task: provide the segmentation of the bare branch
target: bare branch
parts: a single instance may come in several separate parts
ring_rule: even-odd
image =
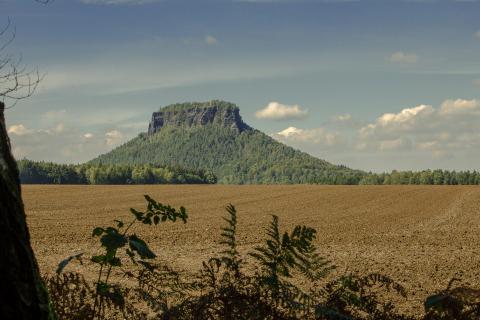
[[[11,20],[9,16],[7,19],[7,23],[5,27],[2,30],[1,28],[0,35],[0,36],[4,36],[2,35],[7,32],[9,29],[11,25]]]
[[[4,52],[7,47],[12,43],[16,35],[16,30],[13,26],[9,17],[6,25],[0,29],[0,99],[5,105],[5,109],[9,109],[15,106],[18,101],[30,97],[34,93],[43,77],[36,68],[29,70],[26,66],[22,64],[22,55],[15,56]],[[50,0],[38,0],[36,1],[46,4]]]

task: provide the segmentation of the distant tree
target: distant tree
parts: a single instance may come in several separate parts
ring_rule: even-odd
[[[432,174],[433,176],[432,178],[434,186],[435,185],[440,185],[444,184],[444,174],[442,170],[434,170]]]
[[[185,169],[180,167],[172,168],[148,165],[123,165],[83,164],[77,165],[57,164],[43,161],[37,162],[24,159],[17,162],[20,173],[20,179],[22,183],[27,184],[129,184],[133,183],[138,184],[154,184],[177,183],[202,184],[213,184],[217,182],[216,176],[210,171],[197,171]]]

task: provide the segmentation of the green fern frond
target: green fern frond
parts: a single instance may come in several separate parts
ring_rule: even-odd
[[[296,226],[290,233],[286,232],[281,235],[279,227],[279,220],[277,216],[272,216],[272,220],[266,232],[268,237],[263,246],[256,247],[253,252],[249,254],[252,257],[259,263],[262,269],[263,278],[268,284],[275,285],[276,289],[279,287],[280,277],[290,278],[294,270],[298,271],[311,281],[316,281],[324,277],[333,267],[328,261],[317,253],[317,249],[313,242],[316,236],[316,230],[305,226]]]
[[[235,207],[231,204],[226,207],[226,209],[229,215],[229,218],[223,218],[227,223],[226,227],[222,228],[223,233],[222,231],[221,235],[223,239],[220,244],[227,246],[227,249],[222,251],[220,260],[226,265],[229,270],[234,271],[236,275],[239,275],[241,265],[243,262],[238,251],[237,246],[236,231],[237,233],[237,212]]]

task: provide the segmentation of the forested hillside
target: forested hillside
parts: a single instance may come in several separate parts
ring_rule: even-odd
[[[101,156],[91,162],[93,164],[101,163],[106,164],[143,164],[150,163],[163,166],[179,166],[198,170],[202,169],[211,171],[217,176],[220,183],[308,183],[331,184],[358,184],[363,176],[362,172],[349,169],[342,166],[336,166],[289,147],[276,141],[257,130],[246,130],[240,133],[229,128],[210,124],[203,126],[198,126],[187,129],[173,126],[166,126],[153,135],[141,134],[136,138],[107,154]]]

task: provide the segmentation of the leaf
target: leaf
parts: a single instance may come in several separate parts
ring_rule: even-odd
[[[153,221],[155,225],[158,225],[160,222],[160,217],[158,216],[154,216]]]
[[[108,293],[110,286],[104,282],[100,281],[97,284],[96,288],[97,292],[99,295],[104,296]]]
[[[124,222],[120,220],[114,220],[114,222],[117,222],[117,226],[119,229],[123,227],[124,226]]]
[[[148,247],[146,243],[135,235],[131,235],[129,238],[129,243],[131,250],[132,250],[138,253],[142,259],[152,259],[156,257],[156,256]]]
[[[108,297],[113,304],[119,307],[120,307],[124,306],[125,302],[125,299],[122,293],[119,289],[114,287],[113,290],[113,292],[109,292]]]
[[[109,264],[113,266],[121,266],[122,264],[121,265],[121,260],[119,258],[115,257],[111,259],[108,261],[108,265]]]
[[[117,233],[111,233],[104,235],[101,237],[101,241],[102,245],[110,251],[111,250],[115,250],[124,246],[127,242],[126,238],[122,235]]]
[[[106,258],[105,255],[98,255],[96,256],[92,256],[91,261],[95,263],[102,263],[104,262]]]
[[[99,236],[105,231],[104,229],[100,227],[96,227],[93,231],[92,234],[93,238],[95,236]]]
[[[84,253],[81,253],[74,255],[67,258],[61,261],[58,266],[56,270],[57,275],[58,274],[62,273],[62,272],[67,265],[73,260],[75,259],[80,261],[81,263],[81,257],[83,254]]]
[[[145,261],[139,260],[138,263],[139,263],[143,266],[148,270],[150,271],[154,271],[155,270],[155,266],[154,265],[150,263]]]
[[[143,218],[144,213],[136,210],[134,208],[130,208],[131,213],[135,216],[138,221],[141,221]]]
[[[447,295],[441,294],[437,294],[435,295],[430,296],[425,300],[424,305],[426,311],[427,311],[431,309],[438,309],[442,307],[445,302],[449,297]]]

